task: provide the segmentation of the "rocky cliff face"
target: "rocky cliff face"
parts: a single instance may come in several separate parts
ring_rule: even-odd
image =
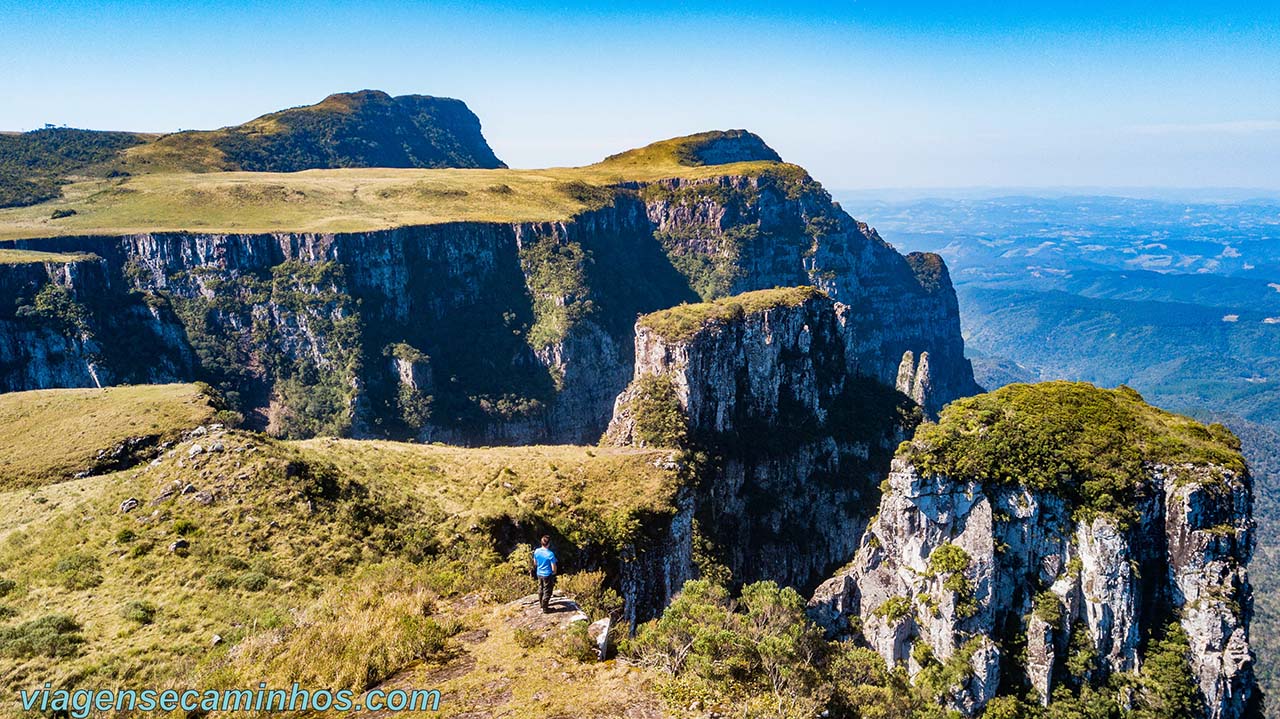
[[[103,282],[131,307],[153,315],[153,327],[187,359],[149,368],[146,358],[106,357],[133,340],[105,325],[82,337],[102,349],[97,378],[58,368],[68,339],[9,325],[0,330],[0,345],[23,346],[24,357],[6,389],[89,385],[152,372],[167,379],[203,379],[219,386],[244,412],[252,424],[290,435],[325,433],[411,437],[468,444],[595,441],[609,421],[614,399],[633,374],[632,324],[637,315],[688,301],[784,285],[816,285],[844,304],[847,347],[858,372],[894,384],[905,357],[928,357],[928,372],[912,369],[912,392],[930,412],[976,389],[963,351],[953,290],[936,256],[902,257],[869,229],[845,215],[816,182],[791,165],[757,174],[620,186],[606,204],[559,223],[454,223],[353,234],[238,234],[158,233],[113,237],[67,237],[16,242],[17,247],[97,253]],[[772,159],[771,150],[750,133],[721,133],[699,145],[703,165],[730,159]],[[45,282],[11,266],[0,269],[25,288],[18,295],[32,301]],[[396,357],[413,357],[417,380],[406,374]],[[96,292],[76,300],[90,305]]]
[[[0,265],[0,294],[11,300],[0,307],[0,392],[53,387],[94,387],[125,383],[163,383],[191,373],[194,360],[176,320],[166,306],[148,304],[129,296],[104,260],[95,257],[75,261]]]
[[[1059,493],[1015,483],[961,479],[925,469],[902,457],[896,459],[876,516],[868,526],[853,562],[814,592],[810,613],[833,633],[853,633],[881,654],[888,664],[906,664],[913,674],[926,662],[957,658],[969,664],[970,676],[953,694],[953,708],[972,716],[999,692],[1025,686],[1043,701],[1083,684],[1100,685],[1107,676],[1140,672],[1152,641],[1168,632],[1171,621],[1186,631],[1190,670],[1207,717],[1242,717],[1257,709],[1247,628],[1250,598],[1245,568],[1253,547],[1249,478],[1242,465],[1211,462],[1145,462],[1132,497],[1132,511],[1119,515],[1085,510]]]
[[[753,177],[730,177],[701,181],[666,181],[641,190],[657,236],[675,266],[691,278],[691,284],[705,300],[771,287],[813,285],[848,307],[846,319],[859,372],[894,385],[905,355],[929,355],[933,370],[930,393],[923,405],[933,414],[952,399],[977,392],[969,362],[964,358],[957,302],[944,262],[935,254],[900,255],[872,229],[843,212],[820,186],[803,176],[780,172]]]
[[[679,307],[642,318],[637,324],[635,380],[618,398],[606,442],[642,445],[671,439],[660,436],[668,417],[679,416],[684,442],[710,456],[696,496],[694,516],[736,581],[746,582],[764,578],[802,587],[811,586],[825,573],[852,556],[891,453],[913,423],[913,403],[874,378],[853,371],[859,360],[850,348],[857,342],[847,321],[849,309],[810,287],[754,292],[712,303]]]

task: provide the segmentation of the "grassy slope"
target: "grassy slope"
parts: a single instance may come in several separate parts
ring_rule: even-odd
[[[174,384],[167,385],[123,386],[104,389],[56,389],[0,394],[0,470],[0,490],[51,483],[67,479],[90,465],[98,451],[110,448],[128,438],[149,435],[172,437],[209,419],[214,410],[194,385]]]
[[[297,443],[311,455],[333,463],[342,472],[353,476],[378,477],[427,499],[448,516],[443,522],[463,531],[474,523],[498,517],[554,517],[558,526],[575,526],[632,511],[664,512],[671,507],[677,485],[672,474],[654,464],[668,452],[622,448],[587,448],[575,446],[530,446],[515,448],[475,449],[441,445],[423,445],[386,441],[315,439]]]
[[[581,185],[606,186],[628,181],[639,182],[678,177],[694,179],[736,174],[755,174],[780,163],[750,162],[705,166],[688,161],[688,146],[703,136],[669,140],[610,157],[599,164],[576,168],[476,170],[464,169],[366,169],[312,170],[295,173],[207,173],[165,172],[111,180],[88,180],[64,186],[62,198],[31,207],[0,209],[0,240],[76,234],[123,234],[154,231],[261,232],[278,231],[323,232],[367,231],[399,226],[461,221],[513,222],[565,220],[586,208]],[[75,209],[77,214],[56,220],[49,218],[54,209]]]
[[[634,514],[665,510],[678,481],[674,472],[658,467],[666,452],[578,447],[542,447],[477,449],[356,441],[276,442],[255,434],[228,430],[198,439],[206,447],[221,441],[225,451],[190,455],[191,441],[180,444],[156,463],[101,477],[0,493],[0,685],[14,690],[47,681],[85,686],[243,686],[265,679],[281,685],[291,676],[318,686],[367,686],[425,661],[422,671],[467,660],[448,673],[455,691],[489,682],[493,665],[523,654],[531,661],[558,662],[585,679],[568,687],[552,704],[573,706],[576,691],[586,700],[598,693],[597,673],[606,686],[632,685],[631,673],[604,667],[570,668],[553,643],[526,652],[513,645],[496,604],[533,589],[524,571],[508,572],[485,543],[486,520],[520,520],[529,535],[548,525],[556,535],[603,543]],[[70,657],[20,651],[5,636],[34,620],[61,613],[78,624],[81,643]],[[421,648],[422,624],[492,631],[496,640],[473,648],[452,639],[433,651]],[[148,625],[127,617],[130,603],[150,602],[155,618]],[[142,500],[141,507],[125,515],[118,507],[129,496]],[[189,484],[201,493],[162,495],[164,489]],[[539,690],[508,671],[519,694]],[[180,537],[191,543],[186,556],[167,550]],[[616,696],[600,696],[591,705],[623,707]]]

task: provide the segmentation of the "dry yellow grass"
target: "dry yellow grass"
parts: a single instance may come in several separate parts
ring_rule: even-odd
[[[0,249],[0,265],[51,263],[64,263],[95,259],[97,256],[87,253],[58,253],[11,249]]]
[[[281,442],[242,431],[217,431],[177,445],[157,462],[109,475],[30,488],[0,489],[0,602],[12,617],[0,620],[0,627],[18,627],[56,614],[69,617],[83,642],[71,656],[21,655],[0,644],[0,701],[13,701],[12,692],[48,681],[93,688],[113,685],[208,688],[295,677],[364,687],[431,656],[452,621],[443,598],[432,608],[432,592],[471,592],[487,588],[473,583],[453,588],[452,561],[466,560],[458,569],[483,569],[490,559],[473,552],[415,561],[414,553],[451,540],[485,518],[508,512],[532,511],[566,534],[603,516],[625,517],[633,511],[660,510],[678,481],[663,452],[579,447],[464,448],[356,441]],[[58,405],[81,412],[86,405],[48,403],[24,421],[48,443],[55,430],[38,427],[37,415],[59,427]],[[582,706],[622,706],[611,692],[597,692],[583,674]],[[493,625],[496,641],[482,650],[496,660],[514,650],[509,629]],[[139,420],[148,421],[151,404],[129,399],[107,413],[85,411],[98,420],[124,416],[123,407],[136,403]],[[152,623],[134,621],[126,609],[139,601],[155,609]],[[472,626],[488,627],[489,599],[481,599]],[[193,442],[224,444],[222,452],[190,453]],[[134,512],[122,513],[120,503],[131,496],[143,502]],[[191,543],[185,553],[167,550],[179,537]],[[202,493],[164,492],[190,484]],[[74,578],[61,568],[68,564],[83,568]],[[596,668],[566,666],[566,671],[595,673]],[[555,697],[553,706],[570,706],[568,697]],[[333,644],[334,636],[349,638],[345,647]]]
[[[207,400],[193,384],[171,384],[110,387],[103,389],[54,389],[0,394],[0,490],[62,481],[90,465],[99,451],[110,448],[129,438],[151,435],[169,437],[207,421],[214,412]]]
[[[364,440],[315,439],[292,443],[311,456],[333,463],[341,471],[352,476],[377,477],[434,504],[447,515],[447,522],[463,530],[479,521],[500,516],[521,517],[536,513],[552,517],[564,515],[567,525],[590,524],[613,519],[620,521],[628,514],[671,511],[679,479],[669,465],[671,450],[561,446],[474,448]]]
[[[676,153],[680,139],[660,142],[585,167],[537,169],[388,169],[384,168],[315,170],[292,173],[216,172],[161,172],[111,180],[88,179],[66,186],[61,198],[32,207],[0,209],[0,240],[84,234],[114,235],[166,231],[223,232],[349,232],[458,221],[513,222],[566,220],[585,208],[580,189],[584,186],[604,187],[624,182],[648,182],[668,178],[705,178],[736,174],[755,174],[781,163],[752,162],[710,166],[682,165]],[[50,210],[74,209],[77,214],[53,221]]]

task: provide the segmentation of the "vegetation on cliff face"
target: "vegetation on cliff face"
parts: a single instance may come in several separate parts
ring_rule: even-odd
[[[625,415],[630,415],[634,420],[634,440],[639,446],[680,448],[686,445],[688,437],[688,420],[680,404],[675,385],[669,376],[646,374],[634,381],[629,389],[630,397],[619,410]]]
[[[170,304],[184,325],[188,341],[200,361],[200,378],[216,386],[234,408],[251,407],[243,392],[261,386],[268,378],[273,391],[270,429],[283,437],[336,436],[345,434],[351,426],[356,389],[353,379],[364,361],[360,318],[355,301],[346,291],[345,268],[334,262],[307,263],[289,260],[264,273],[227,273],[214,268],[200,268],[195,277],[177,276],[172,281],[197,281],[204,291],[181,295],[165,293],[152,301]],[[226,317],[238,317],[238,322],[225,322]],[[252,341],[244,342],[245,327]],[[314,345],[316,353],[304,350]]]
[[[1063,497],[1079,510],[1110,515],[1125,521],[1131,518],[1137,494],[1149,464],[1213,464],[1241,474],[1246,471],[1238,440],[1221,424],[1206,425],[1147,405],[1136,391],[1123,386],[1113,390],[1100,389],[1086,383],[1053,382],[1030,385],[1009,385],[993,392],[955,401],[944,410],[936,423],[922,424],[912,441],[903,444],[898,453],[924,473],[941,473],[957,479],[999,484],[1019,484]]]
[[[559,243],[555,238],[547,238],[526,245],[520,249],[520,260],[533,301],[533,310],[536,320],[528,334],[528,343],[536,350],[563,340],[573,325],[591,315],[596,307],[590,298],[586,266],[592,259],[578,242]]]

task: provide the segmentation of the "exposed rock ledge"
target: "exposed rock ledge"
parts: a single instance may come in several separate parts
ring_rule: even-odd
[[[1103,673],[1131,672],[1140,668],[1146,633],[1169,617],[1177,617],[1190,639],[1191,666],[1209,719],[1245,717],[1255,693],[1247,628],[1250,598],[1245,567],[1253,547],[1249,477],[1215,465],[1149,465],[1146,486],[1137,507],[1138,520],[1124,527],[1106,516],[1075,520],[1061,498],[1017,486],[988,488],[938,475],[924,475],[904,459],[896,459],[877,517],[869,524],[854,562],[816,590],[810,604],[812,616],[834,632],[848,631],[847,618],[860,615],[862,637],[891,664],[906,663],[913,674],[920,669],[912,645],[923,641],[940,660],[967,651],[974,675],[955,696],[954,708],[972,716],[993,697],[1001,681],[1002,640],[1013,626],[1026,633],[1026,681],[1046,701],[1059,681],[1074,632],[1085,632]],[[949,545],[963,550],[962,582],[930,558]]]

